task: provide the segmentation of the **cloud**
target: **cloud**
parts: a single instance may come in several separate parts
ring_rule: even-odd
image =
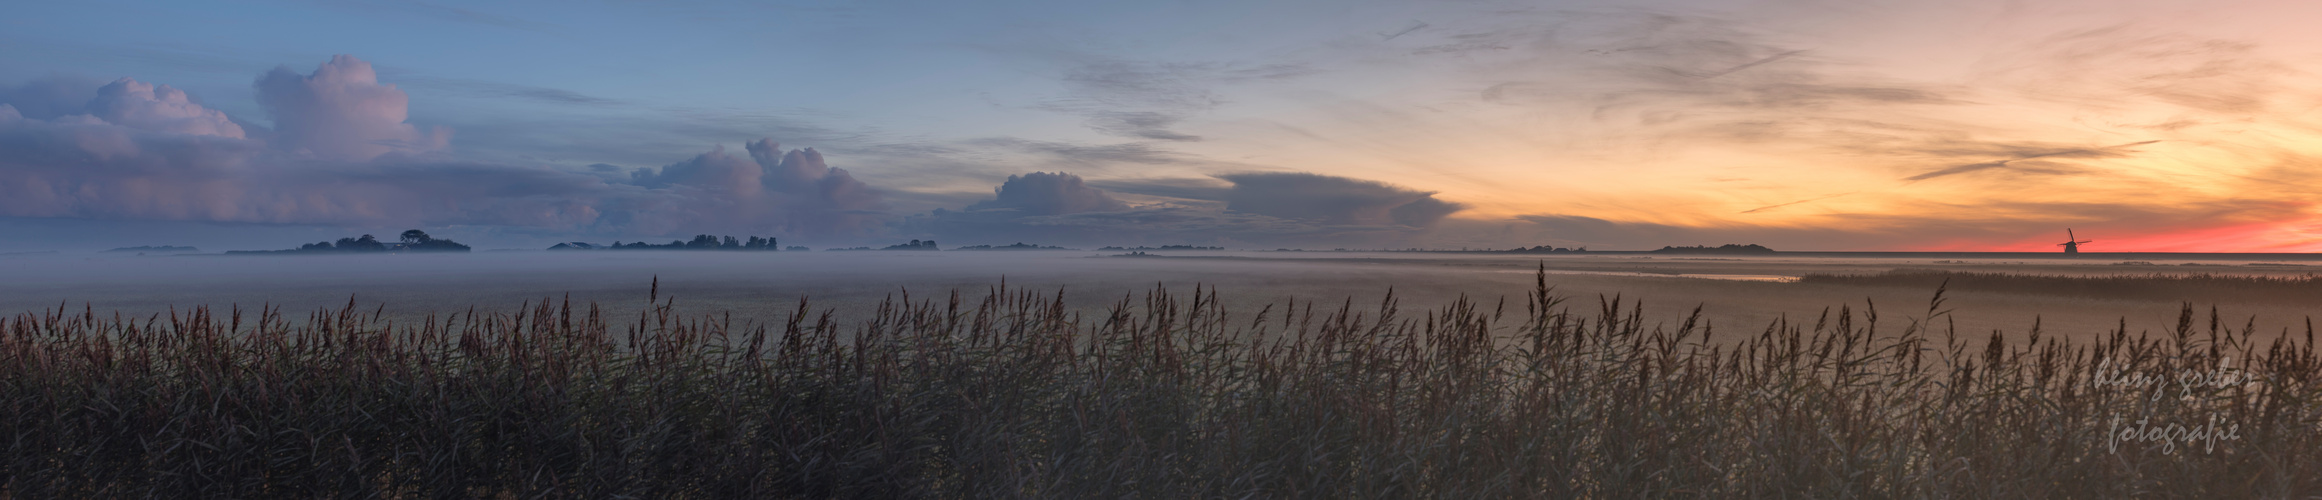
[[[607,191],[595,177],[545,167],[427,159],[399,153],[441,147],[442,134],[426,139],[403,121],[406,103],[402,92],[376,82],[366,63],[340,55],[308,78],[278,70],[259,81],[259,93],[282,131],[253,130],[217,110],[206,108],[175,88],[123,78],[85,92],[90,98],[77,107],[64,102],[83,93],[64,80],[46,80],[8,91],[8,98],[41,110],[30,117],[7,104],[0,121],[0,216],[313,224],[497,224],[573,228],[595,218],[588,204]]]
[[[969,205],[964,212],[941,209],[901,220],[897,230],[912,236],[928,235],[959,244],[1031,242],[1061,246],[1198,244],[1243,247],[1307,247],[1315,245],[1370,248],[1407,246],[1462,205],[1432,198],[1432,194],[1365,180],[1303,173],[1249,173],[1221,175],[1214,178],[1173,178],[1117,180],[1101,183],[1131,193],[1164,199],[1133,207],[1071,174],[1038,172],[1011,177],[996,190],[996,198]]]
[[[843,169],[828,166],[820,153],[811,148],[783,151],[775,141],[764,139],[747,143],[748,158],[729,155],[722,146],[688,160],[653,169],[634,170],[629,183],[650,190],[633,207],[615,214],[610,221],[629,230],[665,234],[718,229],[760,231],[752,234],[822,238],[862,236],[883,228],[886,206],[881,192],[858,180]]]
[[[109,123],[145,131],[236,138],[245,138],[244,130],[223,113],[191,102],[185,93],[165,85],[158,86],[123,78],[99,89],[98,96],[88,104],[91,114]]]
[[[1224,182],[1216,178],[1203,177],[1195,178],[1123,179],[1110,179],[1089,181],[1090,185],[1120,193],[1194,200],[1225,201],[1232,188],[1232,184]]]
[[[763,192],[762,179],[765,169],[755,162],[726,154],[723,146],[717,146],[711,151],[698,155],[691,159],[663,166],[659,169],[638,169],[632,173],[632,184],[655,189],[684,185],[726,189],[735,196],[755,196]]]
[[[23,85],[11,87],[0,87],[0,104],[10,105],[22,117],[40,120],[46,120],[68,115],[87,113],[87,104],[96,97],[96,90],[101,85],[95,81],[57,76],[51,76],[30,81]]]
[[[1184,142],[1201,141],[1202,137],[1170,131],[1169,128],[1183,119],[1179,116],[1151,111],[1093,111],[1088,113],[1088,126],[1098,131],[1113,135],[1136,138]]]
[[[1214,87],[1227,84],[1291,79],[1317,72],[1307,65],[1287,63],[1259,64],[1228,62],[1169,62],[1077,55],[1063,56],[1064,67],[1059,79],[1069,89],[1068,94],[1041,104],[1040,109],[1081,115],[1091,130],[1120,137],[1179,142],[1202,141],[1202,137],[1173,130],[1182,120],[1217,108],[1228,101]]]
[[[371,64],[351,56],[338,54],[308,75],[301,75],[286,67],[278,67],[257,79],[258,100],[274,118],[274,146],[285,151],[299,152],[323,159],[354,161],[368,160],[390,152],[422,152],[439,150],[448,145],[450,130],[435,126],[424,132],[407,122],[408,95],[393,85],[379,83]]]
[[[1423,192],[1372,181],[1308,173],[1239,173],[1216,176],[1234,184],[1226,196],[1229,210],[1286,218],[1313,220],[1336,225],[1363,225],[1372,226],[1395,225],[1418,227],[1430,226],[1445,217],[1464,208],[1461,204],[1434,199],[1432,192]]]
[[[2184,118],[2207,123],[2232,122],[2279,110],[2286,101],[2300,101],[2299,85],[2289,80],[2300,75],[2293,64],[2267,57],[2260,46],[2239,40],[2154,31],[2132,25],[2115,25],[2096,28],[2065,30],[2024,45],[2024,49],[1999,53],[1979,64],[1974,77],[2030,97],[2079,107],[2086,111],[2130,115],[2143,104],[2159,103],[2171,107],[2166,118]],[[2288,112],[2302,112],[2304,104],[2295,104]]]
[[[551,167],[427,158],[392,157],[361,163],[314,163],[268,166],[268,178],[254,179],[251,185],[267,188],[245,195],[258,213],[250,218],[283,222],[420,226],[435,227],[454,225],[531,227],[570,231],[597,230],[601,214],[598,206],[632,195],[593,176]]]
[[[0,105],[0,215],[38,217],[140,218],[178,220],[230,219],[244,214],[239,195],[246,189],[238,179],[247,162],[260,152],[259,144],[239,138],[146,131],[114,124],[84,113],[47,120],[25,118],[10,105]]]
[[[0,216],[308,224],[459,224],[514,225],[571,229],[587,226],[595,217],[589,205],[609,192],[597,178],[547,167],[395,157],[363,162],[308,160],[270,156],[263,142],[221,132],[212,109],[166,106],[171,99],[145,100],[138,91],[110,87],[105,98],[118,98],[131,107],[162,102],[160,108],[120,111],[134,127],[86,114],[39,120],[21,117],[8,106],[0,105]]]
[[[1917,181],[1984,170],[2009,167],[2012,162],[2041,158],[2110,158],[2126,156],[2121,150],[2130,147],[2156,143],[2161,141],[2153,140],[2095,148],[2055,149],[2040,151],[2026,151],[2014,153],[2015,158],[2003,160],[1955,166],[1906,177],[1905,181]]]
[[[1523,215],[1487,240],[1532,241],[1527,245],[1587,246],[1603,250],[1648,249],[1670,246],[1757,243],[1788,251],[1884,251],[1907,250],[1971,251],[2050,251],[2068,226],[2083,234],[2109,234],[2108,238],[2176,233],[2217,226],[2308,220],[2305,204],[2272,200],[2229,200],[2162,206],[2125,202],[2001,202],[1970,205],[1923,203],[1911,211],[1888,214],[1841,213],[1812,216],[1788,225],[1723,223],[1689,224],[1610,219],[1566,214]],[[1470,236],[1492,222],[1464,222],[1449,231]],[[2112,247],[2117,251],[2178,251],[2141,247]]]
[[[1009,138],[984,138],[966,141],[968,145],[999,148],[1042,155],[1082,166],[1098,166],[1116,163],[1143,164],[1155,165],[1184,163],[1189,160],[1184,155],[1156,148],[1148,144],[1134,143],[1091,145]]]
[[[1198,206],[1148,205],[1122,211],[1086,212],[1056,215],[1024,215],[1001,211],[959,211],[940,210],[903,219],[898,228],[908,235],[929,236],[954,244],[1004,244],[1016,242],[1076,246],[1193,244],[1256,247],[1327,245],[1358,247],[1399,246],[1410,242],[1417,229],[1397,226],[1341,226]]]
[[[322,6],[350,10],[371,15],[406,15],[449,22],[475,24],[530,31],[553,32],[554,26],[522,19],[503,16],[468,9],[412,0],[381,2],[346,0],[320,2]]]
[[[1088,212],[1111,212],[1127,210],[1129,205],[1113,198],[1103,190],[1086,186],[1079,176],[1061,172],[1055,173],[1034,172],[1019,176],[1011,175],[995,192],[995,198],[968,206],[967,210],[1010,210],[1027,215],[1059,215]]]
[[[422,77],[403,77],[398,79],[403,87],[452,92],[487,98],[515,98],[547,103],[584,106],[607,106],[625,104],[624,101],[594,96],[562,89],[469,79]]]
[[[104,86],[55,78],[0,90],[0,159],[0,216],[366,226],[401,225],[429,226],[460,225],[543,229],[599,234],[660,236],[696,232],[743,232],[784,236],[839,237],[882,231],[887,217],[881,192],[826,163],[821,153],[811,148],[785,151],[769,139],[747,143],[748,156],[730,155],[723,147],[656,169],[640,169],[623,177],[612,164],[569,168],[541,164],[464,160],[438,154],[449,137],[439,130],[428,134],[405,122],[408,97],[394,86],[378,82],[367,62],[339,55],[308,76],[277,69],[260,78],[255,88],[278,130],[244,125],[170,87],[124,78]],[[38,110],[34,116],[17,110],[17,102]]]
[[[794,200],[790,207],[806,214],[814,220],[800,226],[809,229],[809,234],[858,231],[874,223],[873,212],[885,211],[887,207],[881,192],[856,179],[844,169],[827,166],[821,153],[812,148],[794,149],[775,158],[781,147],[767,138],[747,145],[752,157],[762,167],[773,172],[764,178],[768,189],[789,195]]]

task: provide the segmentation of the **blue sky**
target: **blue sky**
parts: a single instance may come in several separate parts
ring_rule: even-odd
[[[2252,183],[2305,183],[2318,39],[2299,24],[2315,8],[2292,2],[1536,2],[1502,1],[1060,2],[379,2],[18,2],[0,8],[0,88],[59,81],[93,90],[123,77],[178,89],[251,133],[209,146],[243,151],[199,192],[170,192],[201,210],[144,207],[103,197],[189,182],[185,172],[125,174],[58,165],[33,145],[0,154],[0,185],[58,201],[0,207],[0,225],[43,236],[0,244],[17,249],[135,243],[158,224],[197,227],[223,244],[415,225],[516,247],[568,239],[662,238],[690,231],[787,235],[803,242],[849,244],[934,236],[1002,244],[1024,237],[1062,243],[1644,247],[1741,242],[1822,249],[2024,248],[2064,225],[2133,232],[2158,249],[2175,234],[2231,232],[2237,249],[2305,248],[2315,216],[2301,198],[2250,194]],[[310,78],[336,55],[354,56],[408,104],[393,141],[444,139],[353,157],[294,147],[254,84],[280,70]],[[806,198],[826,172],[775,181],[782,151],[752,164],[743,144],[762,138],[816,151],[877,199]],[[24,138],[93,133],[27,112]],[[179,133],[112,122],[150,152]],[[641,184],[631,171],[706,168],[677,184]],[[479,186],[470,196],[396,191],[446,185]],[[1108,200],[1076,213],[1052,204],[1094,196]],[[2122,201],[2159,185],[2176,189],[2139,201]],[[719,184],[763,182],[746,193]]]

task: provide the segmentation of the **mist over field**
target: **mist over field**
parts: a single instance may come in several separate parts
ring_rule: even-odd
[[[1756,333],[1780,318],[1811,324],[1828,309],[1873,307],[1895,328],[1925,314],[1940,277],[1913,281],[1841,284],[1782,282],[1809,274],[1874,275],[1899,269],[2051,276],[2309,276],[2317,262],[2239,258],[2152,260],[2026,258],[2002,254],[1725,257],[1635,253],[1549,256],[1402,252],[1170,252],[1144,257],[1118,257],[1119,251],[915,252],[489,251],[463,254],[285,255],[196,255],[46,254],[0,257],[10,277],[0,288],[0,310],[11,314],[57,308],[139,317],[202,306],[276,307],[293,314],[351,303],[405,321],[464,312],[507,312],[543,299],[599,304],[608,314],[632,316],[643,310],[654,283],[683,317],[728,319],[739,325],[779,324],[794,314],[803,296],[816,314],[828,310],[841,320],[866,316],[885,298],[944,302],[955,289],[970,303],[997,286],[1063,293],[1070,308],[1093,315],[1115,302],[1162,288],[1180,294],[1199,286],[1214,289],[1243,321],[1272,304],[1277,320],[1288,299],[1327,310],[1350,302],[1359,309],[1377,306],[1390,290],[1405,311],[1442,307],[1463,295],[1490,308],[1504,298],[1518,300],[1534,285],[1535,269],[1546,267],[1548,283],[1573,304],[1590,305],[1610,300],[1641,301],[1647,318],[1674,329],[1695,306],[1725,339]],[[2305,318],[2322,310],[2308,295],[2235,295],[2219,301],[2212,291],[2163,284],[2150,290],[2093,294],[2070,290],[1953,286],[1947,293],[1953,321],[1962,335],[1986,335],[1994,329],[2021,335],[2037,320],[2048,335],[2091,336],[2127,324],[2130,331],[2170,329],[2187,301],[2206,316],[2213,305],[2231,327],[2254,326],[2260,334],[2302,329]]]

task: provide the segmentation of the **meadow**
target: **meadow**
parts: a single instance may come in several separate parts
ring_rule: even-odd
[[[2322,363],[2300,315],[2268,324],[2177,300],[2176,276],[2138,270],[2153,291],[2129,297],[2089,297],[2054,288],[2002,290],[1981,266],[1929,288],[1892,262],[1566,261],[1368,256],[1292,262],[1216,257],[1126,261],[1048,256],[986,261],[985,270],[1043,270],[972,284],[943,260],[877,260],[887,279],[858,291],[834,283],[866,273],[828,261],[774,272],[787,285],[722,262],[612,269],[603,288],[457,309],[458,301],[538,287],[517,263],[395,262],[439,272],[329,271],[376,260],[267,261],[279,274],[129,262],[120,280],[61,285],[65,270],[29,271],[0,298],[64,292],[117,293],[120,314],[90,304],[50,303],[0,321],[0,497],[1026,497],[1604,498],[1609,497],[2291,497],[2322,490]],[[208,286],[221,299],[272,287],[283,296],[340,290],[313,276],[368,279],[327,307],[152,306]],[[1971,315],[2052,305],[2090,317],[2131,307],[2157,309],[2099,320],[2034,313],[2017,327],[1982,328]],[[1580,273],[1617,272],[1776,274],[1804,270],[1828,275],[1784,284]],[[838,304],[763,290],[782,286],[836,290]],[[2133,272],[2085,265],[2049,274],[2101,279]],[[390,313],[397,294],[432,295],[434,303]],[[929,272],[905,294],[893,277]],[[233,271],[262,283],[218,286]],[[2233,279],[2295,280],[2271,270]],[[2295,313],[2297,302],[2256,305]]]

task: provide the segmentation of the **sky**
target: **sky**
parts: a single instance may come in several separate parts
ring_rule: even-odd
[[[486,248],[535,248],[561,241],[670,240],[697,234],[763,235],[817,248],[934,239],[952,244],[1221,245],[1239,248],[1500,248],[1542,245],[1618,250],[1750,242],[1785,250],[2055,251],[2069,227],[2093,251],[2300,252],[2322,250],[2322,219],[2308,196],[2322,188],[2322,32],[2306,26],[2322,5],[2284,1],[1264,1],[410,2],[409,1],[17,2],[0,5],[0,226],[0,252],[192,243],[213,250],[266,248],[414,228]]]

